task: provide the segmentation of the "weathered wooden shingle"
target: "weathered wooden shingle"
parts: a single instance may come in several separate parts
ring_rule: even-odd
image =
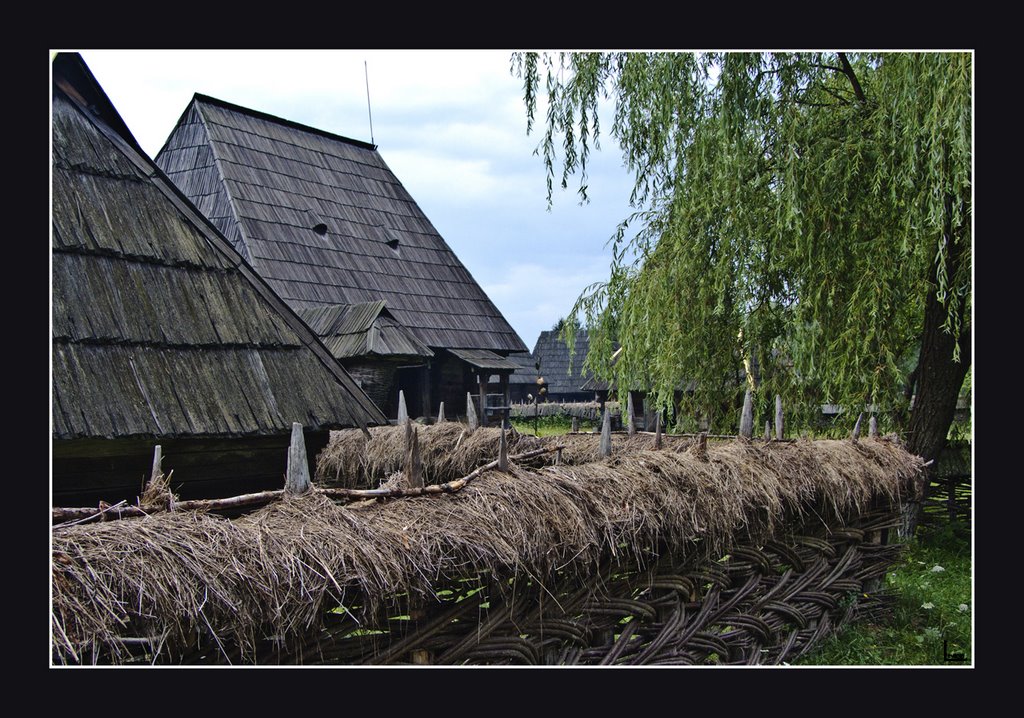
[[[372,145],[345,138],[197,94],[155,160],[188,197],[211,206],[211,218],[225,235],[244,246],[241,251],[268,283],[295,309],[385,301],[390,315],[421,343],[434,348],[482,349],[502,353],[526,351],[526,346],[448,246]],[[213,164],[207,154],[196,154],[201,144],[212,150]],[[215,167],[221,190],[210,187]]]
[[[61,53],[54,61],[52,203],[52,329],[53,437],[57,440],[85,438],[262,436],[290,431],[293,421],[312,429],[379,424],[387,420],[303,323],[141,151],[78,55]],[[179,155],[197,166],[208,161],[208,147],[194,143]],[[206,176],[207,195],[215,199],[222,186]]]

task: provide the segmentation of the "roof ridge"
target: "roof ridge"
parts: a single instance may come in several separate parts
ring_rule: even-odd
[[[297,129],[364,148],[376,151],[378,146],[374,144],[330,132],[264,112],[252,109],[197,92],[193,96],[192,103],[200,102],[217,106],[227,110],[259,119]]]

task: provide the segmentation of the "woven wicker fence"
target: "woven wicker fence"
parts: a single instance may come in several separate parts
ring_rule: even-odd
[[[884,605],[877,586],[900,549],[887,541],[902,500],[922,475],[922,462],[886,440],[711,443],[682,452],[639,450],[594,463],[489,470],[457,492],[341,503],[316,489],[232,520],[200,511],[165,512],[143,517],[53,528],[53,659],[55,663],[574,665],[770,664],[793,660],[843,623]]]

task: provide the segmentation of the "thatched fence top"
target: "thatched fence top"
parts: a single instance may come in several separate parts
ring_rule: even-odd
[[[340,504],[315,491],[280,501],[234,520],[193,511],[160,513],[141,518],[54,527],[52,540],[53,654],[56,663],[129,662],[141,654],[160,662],[273,662],[300,655],[325,629],[325,619],[341,615],[368,630],[395,612],[439,602],[442,587],[485,574],[499,582],[525,577],[540,583],[569,575],[586,587],[601,565],[644,565],[666,550],[715,561],[741,540],[758,544],[781,532],[792,517],[809,516],[820,522],[866,510],[880,497],[899,503],[921,475],[922,461],[886,439],[858,441],[712,442],[691,451],[638,451],[591,463],[488,471],[456,493]]]

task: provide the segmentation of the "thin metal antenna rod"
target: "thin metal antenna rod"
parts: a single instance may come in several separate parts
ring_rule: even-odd
[[[372,118],[372,114],[370,106],[370,98],[368,78],[368,70],[367,63],[364,59],[364,73],[366,80],[367,101],[371,140],[371,144],[375,144],[373,135]]]

